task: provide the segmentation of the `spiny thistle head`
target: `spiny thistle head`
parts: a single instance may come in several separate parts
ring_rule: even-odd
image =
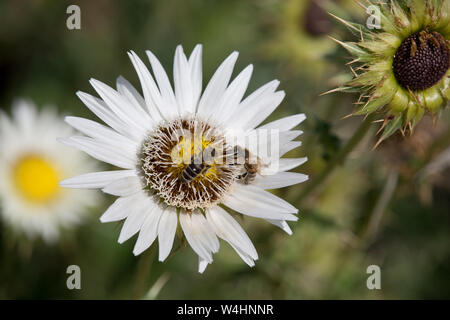
[[[384,117],[379,143],[398,130],[410,131],[426,112],[436,115],[447,106],[450,95],[450,0],[403,0],[384,3],[379,1],[367,0],[363,6],[367,9],[370,5],[378,8],[380,28],[369,29],[362,25],[351,22],[335,17],[361,38],[358,42],[344,42],[333,39],[350,52],[355,59],[350,63],[354,78],[333,91],[361,92],[361,96],[357,102],[358,108],[353,114],[362,115],[378,112]]]

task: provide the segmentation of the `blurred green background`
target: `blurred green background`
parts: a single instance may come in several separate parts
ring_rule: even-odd
[[[57,245],[49,246],[41,241],[33,242],[11,235],[7,227],[0,222],[0,299],[118,299],[141,298],[153,287],[150,298],[154,298],[157,287],[164,284],[156,297],[162,299],[356,299],[450,298],[450,173],[445,163],[432,172],[423,168],[443,155],[449,144],[449,116],[447,111],[438,119],[424,119],[410,137],[395,136],[375,150],[370,151],[375,141],[376,125],[367,137],[316,191],[306,197],[301,196],[309,182],[278,190],[278,194],[300,209],[300,221],[290,224],[294,232],[292,236],[269,224],[254,218],[242,218],[240,222],[253,241],[260,257],[254,268],[249,268],[226,243],[221,242],[221,249],[203,275],[197,273],[197,257],[189,247],[180,250],[164,263],[152,262],[151,257],[157,246],[137,258],[131,253],[136,237],[121,245],[117,243],[121,225],[113,223],[101,224],[98,218],[113,198],[106,197],[81,228],[65,235]],[[95,94],[87,81],[92,77],[113,85],[117,76],[122,75],[140,89],[137,76],[126,54],[127,50],[134,50],[143,58],[147,48],[155,53],[171,75],[175,46],[181,43],[188,54],[197,43],[203,43],[204,85],[224,58],[235,49],[240,52],[235,74],[252,62],[255,68],[248,92],[275,78],[281,81],[280,89],[287,91],[286,99],[269,120],[301,112],[309,118],[301,125],[303,146],[287,156],[308,156],[309,161],[295,171],[306,173],[313,179],[355,131],[362,119],[358,117],[341,119],[351,112],[357,96],[338,94],[318,96],[336,85],[336,81],[349,72],[345,64],[348,60],[347,52],[336,47],[326,34],[349,40],[353,36],[312,2],[318,2],[329,11],[359,21],[365,18],[363,10],[349,0],[321,1],[232,0],[90,1],[16,1],[0,0],[0,107],[8,112],[13,100],[18,97],[32,98],[38,105],[55,104],[62,115],[94,117],[74,94],[79,90]],[[66,289],[66,267],[72,264],[81,266],[82,290]],[[81,30],[68,30],[66,9],[72,3],[81,7]],[[381,290],[368,290],[366,268],[373,264],[381,267]]]

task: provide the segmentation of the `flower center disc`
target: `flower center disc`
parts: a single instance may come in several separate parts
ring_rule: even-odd
[[[58,182],[60,179],[60,175],[52,163],[42,157],[33,155],[29,155],[19,159],[12,170],[13,180],[16,187],[20,194],[27,200],[33,203],[44,203],[53,199],[59,190]]]
[[[449,67],[450,60],[449,47],[447,42],[441,34],[434,32],[421,31],[410,36],[404,40],[396,52],[393,63],[393,68],[394,74],[397,80],[403,87],[408,88],[413,91],[418,91],[427,89],[439,82],[446,73]]]
[[[235,180],[235,169],[224,161],[217,161],[219,157],[205,155],[213,153],[222,154],[227,147],[223,136],[218,129],[196,118],[190,119],[178,119],[171,122],[164,123],[151,133],[143,143],[140,156],[141,162],[141,172],[145,184],[152,191],[159,195],[167,205],[184,208],[189,211],[198,208],[202,209],[210,207],[217,203],[227,192],[230,186]]]

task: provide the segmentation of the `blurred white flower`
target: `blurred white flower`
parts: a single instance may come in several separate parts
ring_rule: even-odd
[[[57,141],[58,137],[70,135],[73,131],[68,129],[61,118],[52,110],[48,108],[39,112],[31,101],[19,100],[14,105],[12,111],[13,115],[11,119],[5,114],[0,111],[0,212],[4,221],[16,231],[23,232],[31,238],[42,236],[47,242],[56,241],[62,228],[69,228],[79,223],[86,211],[86,207],[95,204],[98,194],[77,190],[65,190],[58,185],[60,180],[89,170],[94,170],[98,167],[86,156],[70,149],[62,147]]]
[[[166,73],[157,58],[149,50],[147,53],[154,76],[134,52],[128,53],[140,79],[144,98],[124,78],[118,77],[116,90],[94,79],[90,82],[102,99],[80,92],[78,96],[108,127],[83,118],[69,117],[65,121],[87,136],[75,136],[61,141],[77,148],[100,160],[124,169],[122,170],[90,173],[63,181],[62,186],[73,188],[100,188],[105,192],[119,197],[100,218],[102,222],[118,221],[126,218],[119,237],[120,244],[140,232],[133,253],[137,255],[144,251],[158,238],[159,244],[159,260],[164,261],[171,251],[179,220],[185,238],[199,257],[199,273],[213,261],[212,254],[219,250],[218,236],[228,242],[248,265],[253,266],[258,256],[252,243],[242,228],[221,205],[245,215],[262,218],[291,234],[287,221],[296,221],[298,209],[265,190],[284,187],[305,181],[308,176],[287,171],[305,162],[307,158],[289,159],[278,159],[285,153],[299,146],[301,142],[293,141],[302,131],[290,130],[304,120],[305,116],[300,114],[278,120],[256,129],[278,106],[284,98],[284,91],[276,91],[279,81],[273,81],[263,86],[243,100],[252,72],[252,65],[248,66],[229,84],[238,53],[234,52],[220,65],[202,94],[202,47],[197,45],[188,59],[179,45],[176,49],[174,63],[174,91]],[[276,130],[279,146],[276,159],[276,173],[263,169],[273,168],[259,149],[246,149],[229,138],[239,133],[247,137],[258,131]],[[242,164],[215,161],[240,150],[247,156]],[[193,161],[195,157],[209,149],[216,155],[215,160],[209,163]],[[250,154],[258,160],[252,166],[247,159]],[[216,146],[223,147],[224,152],[216,152]]]

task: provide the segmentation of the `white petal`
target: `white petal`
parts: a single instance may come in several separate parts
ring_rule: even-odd
[[[159,91],[149,71],[145,65],[139,57],[131,50],[128,54],[137,73],[141,84],[146,105],[149,113],[152,119],[158,124],[163,119],[160,111],[163,107],[162,99]]]
[[[205,270],[209,263],[209,262],[205,260],[201,257],[199,255],[199,261],[198,272],[202,274]]]
[[[288,131],[285,131],[279,132],[279,145],[282,146],[296,138],[302,134],[303,134],[303,131],[299,130],[292,130]],[[273,130],[272,128],[271,130]]]
[[[136,176],[132,176],[128,177],[125,177],[117,180],[109,184],[101,190],[105,193],[118,196],[128,196],[140,192],[142,189],[140,178]]]
[[[138,144],[134,141],[94,121],[82,118],[76,117],[65,117],[65,121],[74,128],[88,136],[89,136],[98,140],[106,142],[110,144],[114,145],[118,142],[128,145],[132,148],[137,150]]]
[[[126,136],[131,137],[137,137],[135,132],[128,127],[128,126],[112,112],[109,109],[104,101],[84,92],[78,91],[76,94],[82,101],[97,117],[103,121],[112,128],[118,132]]]
[[[154,125],[154,123],[147,112],[145,102],[141,95],[137,91],[131,84],[131,83],[121,76],[119,76],[116,81],[117,91],[127,100],[131,103],[130,107],[133,107],[133,112],[140,118],[142,123],[146,126],[148,125],[149,127]]]
[[[205,246],[206,247],[212,252],[216,253],[219,249],[219,242],[215,234],[213,229],[206,219],[205,219],[204,215],[200,213],[196,214],[195,213],[191,215],[191,219],[192,223],[196,225],[201,226],[202,230],[202,232],[198,234],[199,238],[199,240],[203,242]]]
[[[198,106],[197,113],[201,115],[205,118],[207,118],[212,114],[214,114],[217,110],[217,100],[221,98],[224,93],[226,89],[232,74],[234,66],[238,56],[238,52],[233,52],[218,68],[212,77],[207,86],[201,98]]]
[[[78,136],[74,136],[69,138],[57,140],[65,144],[76,148],[80,150],[85,152],[91,156],[101,161],[126,169],[131,169],[135,168],[136,164],[136,155],[133,155],[128,149],[128,153],[125,149],[129,146],[123,146],[123,148],[114,148],[104,143],[99,142],[91,138]]]
[[[178,105],[175,96],[174,92],[167,74],[159,61],[153,54],[151,51],[146,51],[148,57],[150,61],[155,78],[157,82],[164,105],[160,109],[161,113],[167,118],[175,117],[179,114],[178,109]]]
[[[90,83],[112,111],[124,122],[131,128],[132,128],[140,134],[145,134],[148,128],[148,123],[146,123],[141,114],[136,111],[136,108],[132,107],[129,102],[122,97],[119,93],[112,88],[105,84],[95,79],[90,79]]]
[[[198,44],[195,47],[188,61],[189,66],[191,74],[193,94],[193,97],[196,108],[201,94],[202,88],[202,45]]]
[[[266,176],[262,176],[258,175],[255,179],[252,185],[265,189],[272,189],[281,188],[292,185],[304,182],[304,181],[308,180],[308,176],[304,174],[292,172],[278,172],[278,173],[271,175]]]
[[[245,232],[236,220],[231,217],[225,210],[217,206],[206,211],[206,216],[208,221],[213,227],[216,233],[219,237],[232,244],[239,248],[255,260],[258,259],[257,253],[251,241]]]
[[[121,76],[119,76],[116,81],[117,91],[125,97],[138,109],[140,109],[136,107],[141,107],[143,114],[144,112],[148,118],[148,114],[144,110],[145,106],[145,101],[141,95],[128,80]]]
[[[126,219],[122,227],[119,237],[118,242],[122,243],[128,240],[140,230],[149,212],[148,207],[144,201],[140,206],[135,208],[135,209]]]
[[[292,169],[305,163],[308,159],[307,157],[302,157],[304,158],[283,158],[279,159],[279,171],[287,171]]]
[[[279,105],[285,97],[285,91],[279,91],[274,93],[270,96],[256,104],[246,107],[246,109],[241,108],[246,111],[242,116],[242,130],[250,130],[255,128],[269,116]]]
[[[235,184],[235,190],[222,202],[227,206],[234,210],[246,215],[267,219],[274,219],[296,221],[298,218],[290,213],[298,213],[297,209],[282,199],[268,192],[256,187],[249,185],[241,185]]]
[[[217,112],[212,115],[213,118],[221,121],[225,121],[233,115],[238,107],[247,89],[253,69],[253,65],[249,65],[236,77],[228,87],[225,92],[221,99],[217,102],[218,106]]]
[[[265,219],[272,224],[277,226],[283,230],[288,234],[291,235],[293,234],[291,229],[287,223],[287,222],[283,220],[279,220]]]
[[[97,172],[89,173],[66,179],[60,182],[60,186],[68,188],[75,188],[92,189],[103,188],[107,185],[116,180],[126,177],[136,177],[136,170],[117,170],[115,171],[109,171]]]
[[[159,261],[164,261],[169,254],[172,248],[176,230],[177,226],[177,216],[176,209],[168,207],[164,212],[159,222],[158,229],[159,256]]]
[[[99,220],[104,223],[107,222],[118,221],[123,219],[130,215],[133,211],[140,209],[141,207],[146,205],[145,198],[143,198],[143,194],[139,193],[140,194],[136,194],[129,196],[125,197],[121,197],[115,200],[115,201],[104,213]]]
[[[246,253],[239,248],[232,244],[230,244],[233,248],[238,254],[245,263],[246,263],[251,267],[255,266],[254,260]]]
[[[281,146],[280,147],[279,152],[279,156],[281,157],[288,152],[302,145],[302,142],[300,141],[291,141]]]
[[[227,122],[228,125],[234,128],[241,128],[248,120],[255,115],[253,114],[259,110],[255,110],[255,108],[268,101],[273,97],[275,91],[279,84],[279,80],[274,80],[262,86],[252,93],[246,99],[241,102]]]
[[[196,106],[194,100],[191,74],[187,59],[180,44],[176,49],[173,69],[174,75],[174,79],[175,95],[180,109],[180,113],[188,112],[190,114],[194,114]]]
[[[149,247],[150,247],[158,235],[158,227],[160,219],[162,215],[163,211],[151,198],[148,202],[149,207],[146,214],[146,218],[139,233],[139,236],[134,248],[133,253],[135,255],[139,255]]]
[[[285,131],[290,130],[305,120],[306,118],[305,114],[298,114],[296,115],[290,116],[276,120],[259,127],[259,129],[265,129],[269,130],[274,129],[278,129],[282,131]]]

